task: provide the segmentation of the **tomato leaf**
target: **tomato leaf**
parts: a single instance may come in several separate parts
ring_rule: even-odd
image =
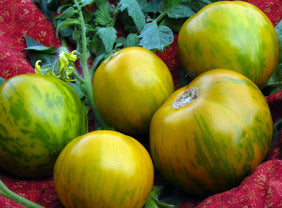
[[[44,0],[42,1],[46,1],[47,7],[50,11],[56,11],[56,10],[59,6],[61,3],[61,1],[59,0]],[[37,1],[41,1],[43,0],[39,0]]]
[[[164,0],[160,2],[160,11],[163,12],[167,11],[176,6],[180,1],[181,0]]]
[[[28,52],[28,56],[33,67],[35,66],[36,61],[41,60],[42,66],[49,64],[53,64],[58,59],[57,55],[58,51],[56,47],[52,46],[53,47],[47,47],[39,43],[35,40],[27,36],[25,36],[25,39],[27,47],[24,49],[22,50],[27,50]]]
[[[0,79],[0,87],[5,81],[1,76]]]
[[[70,7],[68,8],[62,12],[59,16],[56,17],[56,19],[64,19],[69,18],[78,13],[78,11],[72,7]]]
[[[69,26],[76,24],[82,24],[76,19],[69,18],[61,22],[57,25],[56,32],[57,37],[59,32],[59,31]]]
[[[152,13],[157,13],[159,12],[160,4],[161,1],[159,0],[154,0],[150,1],[144,0],[138,0],[138,2],[140,6],[142,9],[142,10],[145,14]]]
[[[211,1],[207,0],[192,1],[190,0],[180,0],[170,8],[168,8],[166,12],[167,16],[161,21],[160,25],[164,25],[169,27],[174,33],[178,33],[181,27],[188,18],[192,16],[202,8],[208,4],[212,3]]]
[[[163,187],[164,186],[161,185],[157,186],[153,186],[152,190],[149,196],[149,197],[146,202],[144,208],[176,208],[176,206],[174,205],[169,204],[159,201],[159,198],[161,194]]]
[[[100,27],[96,29],[98,30],[97,33],[98,35],[102,41],[105,47],[106,53],[108,54],[112,51],[114,43],[115,43],[117,36],[117,32],[115,28],[113,27]]]
[[[69,85],[72,87],[79,97],[83,102],[85,105],[89,105],[90,102],[86,92],[85,85],[83,85],[80,83],[78,83],[68,82],[68,86]]]
[[[183,87],[187,85],[192,81],[193,77],[190,75],[193,75],[193,73],[188,73],[184,70],[185,69],[181,67],[180,70],[179,77],[178,81],[179,79],[179,88]]]
[[[173,32],[173,33],[177,34],[184,23],[187,19],[186,17],[184,18],[177,18],[177,21],[175,21],[175,18],[171,18],[167,17],[165,19],[161,21],[160,25],[164,25],[169,27]]]
[[[270,78],[262,89],[264,95],[270,95],[275,93],[282,89],[282,20],[276,25],[275,30],[277,34],[279,46],[279,53],[278,64],[276,69],[274,73]]]
[[[265,162],[267,160],[271,151],[277,140],[279,132],[280,131],[282,130],[282,119],[279,119],[275,124],[274,122],[273,128],[273,132],[271,144],[269,150],[269,151],[266,156],[265,158]]]
[[[193,11],[196,13],[197,12],[202,8],[207,5],[213,2],[219,1],[221,0],[216,0],[212,1],[208,0],[201,0],[195,1],[191,0],[193,1],[189,0],[183,0],[183,2],[185,2],[191,9]]]
[[[94,14],[95,19],[93,20],[98,24],[104,26],[108,25],[111,21],[112,19],[111,12],[113,12],[113,9],[108,1],[100,0],[98,1],[97,2],[97,6],[98,8]]]
[[[156,21],[153,21],[153,22],[146,24],[141,32],[142,33],[138,36],[141,38],[140,44],[141,46],[150,50],[152,50],[156,49],[160,51],[163,51],[163,48],[167,46],[172,43],[174,38],[172,30],[168,27],[163,25],[159,26],[157,25]]]
[[[131,33],[127,36],[127,38],[125,42],[124,47],[137,46],[139,42],[139,38],[137,34]]]
[[[166,182],[164,184],[160,185],[154,185],[151,192],[149,197],[146,202],[144,208],[176,208],[187,200],[187,194],[186,194],[179,189],[173,186]]]
[[[79,1],[78,2],[81,7],[82,7],[86,6],[95,2],[97,0],[81,0]]]
[[[25,39],[27,47],[24,49],[22,50],[31,50],[41,52],[43,52],[47,54],[56,54],[58,51],[56,47],[55,46],[47,47],[39,43],[35,40],[27,36],[25,36]]]
[[[189,17],[195,14],[194,10],[193,12],[192,10],[189,6],[189,5],[182,3],[183,4],[178,4],[169,9],[167,12],[168,17],[173,18],[180,18]]]
[[[117,49],[120,48],[134,46],[138,46],[140,40],[137,34],[133,33],[131,33],[125,38],[126,37],[122,37],[118,39],[117,40],[115,44],[115,48]]]
[[[141,31],[145,24],[145,16],[140,6],[136,0],[120,0],[118,4],[118,7],[120,11],[124,11],[127,10],[128,14],[132,19],[134,23],[138,30],[139,31]]]
[[[40,9],[44,15],[45,16],[46,16],[49,21],[53,23],[54,14],[50,11],[50,10],[52,3],[55,0],[51,1],[53,0],[50,1],[50,0],[45,1],[47,0],[35,0],[34,2]],[[55,5],[56,4],[52,5],[55,6]]]

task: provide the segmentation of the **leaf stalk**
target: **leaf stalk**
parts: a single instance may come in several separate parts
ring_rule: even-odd
[[[13,192],[0,180],[0,195],[1,195],[10,199],[11,200],[16,202],[20,204],[29,208],[44,208],[44,207],[40,205],[28,200],[29,199],[24,198],[17,194]]]
[[[77,0],[74,0],[74,2],[77,6],[79,11],[79,17],[78,17],[80,22],[82,35],[82,54],[81,61],[84,78],[84,80],[87,92],[91,105],[92,108],[95,114],[95,116],[98,121],[104,130],[105,129],[114,129],[108,125],[104,120],[101,114],[99,113],[95,103],[92,89],[92,79],[90,75],[87,63],[88,59],[86,32],[86,28],[84,19],[82,9]]]

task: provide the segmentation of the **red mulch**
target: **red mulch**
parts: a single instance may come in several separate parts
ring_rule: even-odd
[[[60,46],[60,41],[56,38],[55,31],[52,25],[32,2],[31,0],[0,0],[0,76],[6,79],[19,74],[28,73],[33,73],[34,70],[28,61],[26,53],[21,50],[25,48],[24,34],[47,46]],[[212,208],[219,207],[268,207],[277,208],[282,207],[282,134],[280,131],[277,140],[269,155],[268,160],[263,163],[237,187],[225,192],[214,195],[202,200],[195,200],[191,199],[180,206],[181,208],[200,207],[208,207]],[[0,170],[0,178],[10,189],[24,197],[29,199],[46,207],[55,208],[63,207],[56,195],[52,179],[50,178],[39,180],[23,180],[6,174]],[[261,9],[270,19],[274,26],[282,19],[282,4],[281,0],[247,0]],[[177,46],[176,41],[163,52],[158,54],[165,62],[171,70],[175,79],[176,86],[178,85],[177,78],[179,75],[180,62],[177,56]],[[281,118],[282,91],[266,98],[271,109],[273,120],[276,121]],[[23,207],[15,203],[4,197],[0,196],[0,207],[10,208],[11,207],[18,208]],[[175,35],[175,40],[177,39],[177,35]]]

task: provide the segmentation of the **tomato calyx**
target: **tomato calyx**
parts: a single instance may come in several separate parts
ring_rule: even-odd
[[[172,107],[176,109],[179,109],[193,102],[199,98],[199,91],[198,87],[192,87],[187,89],[179,96],[178,96],[176,100],[172,103]]]
[[[105,61],[104,63],[108,63],[109,62],[115,57],[119,54],[119,51],[117,51],[115,52],[108,57]]]

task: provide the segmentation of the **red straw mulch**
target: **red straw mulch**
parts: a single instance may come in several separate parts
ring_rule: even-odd
[[[26,35],[47,46],[60,46],[60,41],[56,38],[55,31],[52,25],[31,0],[0,0],[0,75],[4,80],[16,75],[26,73],[33,73],[34,71],[27,58],[26,53],[21,50],[26,47],[24,37]],[[181,208],[200,207],[269,207],[278,208],[282,206],[282,132],[280,131],[276,142],[269,155],[268,159],[263,163],[237,187],[225,192],[214,195],[202,200],[190,200],[180,206]],[[0,170],[0,178],[11,190],[28,199],[49,208],[58,208],[63,207],[56,195],[52,179],[50,178],[39,180],[23,180],[6,174]],[[270,19],[274,26],[282,19],[282,9],[281,0],[247,0],[260,8]],[[180,63],[177,54],[176,41],[161,54],[157,53],[167,64],[172,71],[175,78],[178,77]],[[273,120],[276,121],[281,118],[282,91],[270,96],[266,97],[272,113]],[[11,208],[19,208],[24,207],[4,197],[0,196],[0,207]],[[174,38],[177,39],[177,34]]]

